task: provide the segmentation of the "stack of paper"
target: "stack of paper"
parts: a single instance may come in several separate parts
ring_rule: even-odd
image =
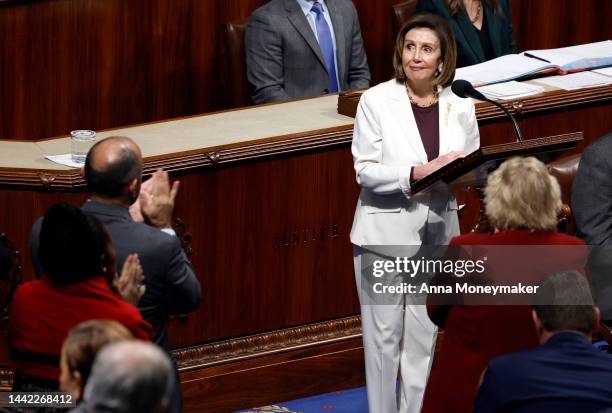
[[[524,52],[523,55],[530,56],[559,66],[559,71],[564,72],[608,66],[612,65],[612,40],[605,40],[605,41],[554,49],[536,50]]]
[[[455,80],[462,79],[469,81],[474,87],[483,85],[510,81],[527,75],[531,75],[543,72],[547,70],[554,71],[556,70],[552,64],[538,59],[531,58],[516,54],[509,54],[485,62],[470,66],[460,68],[456,69]]]
[[[561,74],[604,67],[612,65],[612,40],[605,41],[556,49],[538,50],[525,52],[520,54],[509,54],[478,64],[457,69],[455,79],[464,79],[476,86],[497,83],[554,72]]]
[[[502,100],[513,99],[543,93],[544,89],[543,87],[522,83],[514,81],[503,83],[499,83],[480,87],[476,89],[492,100]]]
[[[606,67],[608,68],[599,69],[592,71],[606,76],[612,77],[612,67]]]
[[[553,76],[535,80],[539,83],[542,83],[547,85],[566,90],[573,90],[577,89],[602,86],[612,84],[612,77],[607,76],[597,73],[587,71],[583,72],[579,72],[562,76]]]

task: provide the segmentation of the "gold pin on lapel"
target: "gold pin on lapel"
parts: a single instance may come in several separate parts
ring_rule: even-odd
[[[445,127],[448,127],[448,122],[449,116],[452,108],[452,104],[453,103],[449,102],[447,104],[445,116]]]

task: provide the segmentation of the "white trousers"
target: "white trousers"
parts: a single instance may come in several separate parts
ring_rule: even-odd
[[[365,360],[368,403],[370,413],[418,413],[421,408],[424,392],[431,366],[437,332],[437,328],[429,319],[425,305],[415,305],[406,302],[406,295],[399,294],[386,304],[374,304],[361,290],[361,257],[365,250],[358,246],[354,246],[354,264],[357,286],[360,299]],[[397,391],[399,378],[399,394]]]

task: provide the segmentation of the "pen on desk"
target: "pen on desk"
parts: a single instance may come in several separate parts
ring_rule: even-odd
[[[536,56],[526,52],[523,54],[527,57],[533,58],[547,63],[551,63],[550,61]]]

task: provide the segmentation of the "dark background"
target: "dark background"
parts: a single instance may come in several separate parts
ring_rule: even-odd
[[[38,139],[67,134],[70,130],[83,128],[96,130],[207,112],[228,108],[220,80],[224,72],[221,68],[220,25],[228,21],[245,18],[266,0],[68,0],[8,1],[0,1],[0,139]],[[560,47],[612,38],[612,26],[608,23],[612,12],[612,0],[512,0],[514,31],[519,50]],[[391,74],[392,35],[391,30],[391,6],[400,0],[354,0],[360,18],[365,45],[374,83],[386,80]]]

